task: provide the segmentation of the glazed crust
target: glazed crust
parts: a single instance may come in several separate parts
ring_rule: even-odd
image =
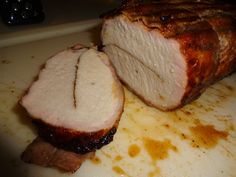
[[[148,31],[161,33],[166,38],[170,38],[176,40],[180,45],[180,50],[185,58],[187,66],[187,73],[188,81],[184,95],[179,106],[180,107],[199,97],[209,85],[221,79],[236,70],[236,23],[235,19],[236,9],[235,5],[223,4],[219,4],[208,2],[180,2],[180,1],[172,3],[152,1],[136,2],[128,3],[113,11],[103,16],[104,20],[113,18],[117,16],[122,16],[129,19],[131,23],[136,23],[143,27]],[[225,44],[224,41],[228,41]]]
[[[110,143],[113,139],[113,137],[116,132],[118,124],[118,120],[117,123],[111,128],[102,130],[95,132],[82,132],[64,128],[62,127],[58,127],[50,125],[39,120],[35,120],[32,122],[36,125],[38,132],[39,136],[41,137],[55,146],[59,148],[74,152],[79,154],[83,154],[94,151],[101,148],[103,146]]]

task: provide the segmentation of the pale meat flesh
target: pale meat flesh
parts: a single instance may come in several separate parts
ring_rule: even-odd
[[[147,32],[145,28],[139,27],[138,25],[130,23],[124,18],[118,18],[110,24],[108,20],[105,25],[110,25],[106,32],[103,33],[103,43],[105,46],[104,50],[112,61],[117,70],[118,74],[123,81],[132,88],[138,88],[134,90],[139,95],[146,98],[150,104],[155,105],[160,108],[165,109],[166,106],[170,108],[175,107],[180,104],[180,101],[184,94],[184,91],[187,83],[186,70],[186,62],[179,50],[179,44],[175,41],[170,39],[166,39],[159,34]],[[135,71],[135,67],[140,69],[136,70]]]
[[[113,72],[110,68],[107,57],[104,54],[97,52],[93,49],[83,49],[79,51],[73,52],[69,50],[61,52],[55,57],[47,61],[46,66],[40,73],[39,78],[31,87],[28,93],[22,98],[22,105],[26,108],[30,115],[36,119],[40,119],[45,122],[55,126],[73,129],[73,130],[87,132],[94,132],[106,128],[112,127],[120,113],[123,102],[122,97],[122,92],[118,81],[114,76]]]
[[[123,110],[124,98],[123,88],[108,58],[104,53],[100,52],[93,48],[89,49],[82,46],[74,46],[55,55],[48,60],[40,72],[37,80],[32,84],[27,93],[23,97],[21,101],[22,106],[26,109],[37,128],[39,136],[53,145],[61,149],[72,151],[76,153],[83,154],[94,151],[111,142],[116,131]]]

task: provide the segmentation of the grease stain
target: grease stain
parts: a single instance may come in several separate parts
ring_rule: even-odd
[[[144,141],[144,146],[149,155],[153,161],[159,160],[163,160],[167,158],[169,154],[170,149],[171,150],[175,152],[179,151],[178,150],[176,146],[172,145],[171,141],[167,139],[166,139],[162,141],[155,140],[148,138],[144,138],[143,143]]]
[[[235,89],[229,85],[227,86],[220,85],[216,86],[217,89],[212,88],[208,89],[208,92],[199,99],[184,107],[174,111],[168,112],[163,112],[146,105],[132,93],[125,89],[125,97],[126,95],[124,111],[117,133],[117,140],[126,140],[125,149],[119,150],[118,147],[119,143],[116,142],[108,152],[104,151],[104,155],[111,160],[111,165],[112,171],[121,176],[126,176],[130,174],[137,176],[140,174],[148,177],[161,176],[165,173],[161,167],[160,168],[161,161],[169,162],[173,160],[170,156],[174,153],[178,153],[177,156],[182,154],[182,143],[186,145],[189,149],[194,151],[201,147],[198,151],[206,154],[219,145],[220,140],[227,140],[227,143],[231,143],[235,128],[234,123],[231,113],[223,112],[215,112],[219,106],[224,107],[224,103],[227,99],[219,100],[234,95]],[[146,163],[141,168],[140,172],[132,170],[143,164]],[[222,90],[221,87],[227,89],[225,94]],[[226,145],[224,150],[231,152]],[[230,158],[234,157],[232,153]],[[132,164],[133,160],[136,163]],[[134,160],[137,158],[138,162]]]
[[[101,160],[98,156],[94,155],[96,156],[93,156],[90,160],[93,164],[97,164],[95,165],[101,164],[102,161]]]
[[[114,172],[120,175],[130,177],[132,177],[126,173],[120,166],[113,166],[112,169]]]
[[[160,174],[160,170],[161,169],[157,168],[155,170],[148,173],[147,176],[150,177],[155,177],[159,175]]]
[[[133,144],[129,146],[128,151],[129,156],[133,158],[139,155],[140,151],[140,147],[138,145],[134,144]]]
[[[118,162],[122,160],[124,158],[122,156],[118,155],[114,158],[115,163],[116,162]]]
[[[190,127],[190,129],[192,137],[192,143],[191,143],[193,147],[198,148],[203,148],[208,149],[213,148],[217,145],[219,140],[222,139],[227,140],[228,134],[228,132],[218,130],[217,131],[213,125],[203,125],[199,124],[194,127]]]

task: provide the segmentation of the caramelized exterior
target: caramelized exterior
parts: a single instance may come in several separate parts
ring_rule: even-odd
[[[116,132],[119,120],[117,121],[113,127],[109,129],[105,129],[95,132],[82,132],[64,128],[65,127],[58,127],[51,125],[48,124],[39,120],[35,120],[33,121],[37,128],[39,136],[41,137],[55,146],[59,148],[74,152],[80,154],[84,154],[99,149],[103,146],[110,143],[113,139],[113,137]]]

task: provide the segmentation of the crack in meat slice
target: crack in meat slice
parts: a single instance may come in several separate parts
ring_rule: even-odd
[[[40,71],[38,79],[31,86],[27,94],[22,98],[21,103],[30,115],[38,130],[39,136],[57,147],[74,152],[83,154],[98,149],[112,141],[118,125],[123,110],[124,100],[124,95],[122,86],[108,58],[105,54],[94,49],[89,49],[79,46],[75,46],[57,54],[49,59],[46,63],[44,68]]]
[[[74,172],[78,169],[79,169],[82,164],[85,160],[93,157],[95,153],[93,152],[88,153],[83,155],[61,149],[59,149],[56,147],[45,141],[39,137],[37,137],[32,143],[28,145],[24,152],[22,153],[21,158],[24,162],[30,163],[46,167],[51,167],[59,169],[60,171],[69,172]]]

